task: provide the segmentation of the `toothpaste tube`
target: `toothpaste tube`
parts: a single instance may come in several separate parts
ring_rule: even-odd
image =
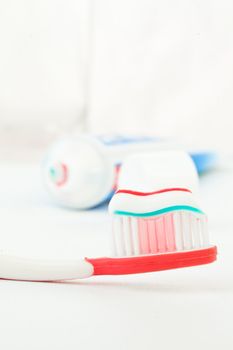
[[[125,158],[130,155],[134,154],[174,148],[171,144],[154,137],[145,137],[101,136],[97,137],[88,135],[79,135],[77,136],[70,136],[54,144],[48,152],[43,164],[42,171],[45,184],[49,192],[58,204],[67,207],[79,209],[89,209],[110,200],[117,187],[120,167]],[[205,170],[203,158],[194,153],[193,156],[194,162],[201,159],[201,171]],[[209,159],[208,154],[205,152],[205,159]],[[212,163],[206,161],[207,167]]]

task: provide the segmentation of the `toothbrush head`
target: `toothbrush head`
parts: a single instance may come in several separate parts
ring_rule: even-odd
[[[106,258],[88,259],[86,260],[93,265],[93,275],[110,275],[142,273],[208,264],[214,262],[217,256],[217,250],[216,246],[211,245],[209,241],[206,216],[194,201],[190,190],[183,188],[169,188],[154,192],[141,193],[125,190],[119,190],[114,196],[110,204],[110,212],[113,217],[113,230],[112,234],[113,258]]]
[[[183,188],[169,188],[154,192],[146,193],[123,190],[119,190],[115,195],[110,204],[110,210],[113,215],[113,254],[117,256],[128,256],[166,253],[184,251],[209,247],[209,241],[207,225],[207,217],[194,201],[191,190]]]

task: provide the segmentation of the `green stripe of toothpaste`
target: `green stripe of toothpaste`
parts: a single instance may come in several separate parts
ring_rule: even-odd
[[[155,211],[144,213],[137,213],[125,211],[122,211],[118,210],[114,211],[114,214],[121,215],[129,216],[142,217],[159,216],[157,215],[168,213],[173,211],[182,210],[190,211],[196,213],[201,214],[205,214],[199,209],[194,207],[182,205],[178,206],[172,206],[168,207]]]

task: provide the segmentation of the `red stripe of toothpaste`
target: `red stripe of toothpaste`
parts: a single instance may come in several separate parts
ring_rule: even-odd
[[[130,190],[121,189],[116,192],[116,194],[122,193],[134,195],[141,196],[146,196],[150,195],[163,193],[167,192],[176,191],[180,191],[192,193],[191,190],[184,188],[167,188],[169,189],[164,189],[156,191],[150,192],[142,192]]]

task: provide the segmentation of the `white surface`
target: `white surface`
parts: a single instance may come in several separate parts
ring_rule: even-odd
[[[0,324],[1,333],[0,344],[2,349],[42,350],[112,349],[116,350],[143,349],[217,349],[231,349],[233,345],[232,324],[233,303],[232,210],[232,171],[221,171],[204,176],[202,180],[202,191],[204,202],[204,209],[209,213],[210,225],[213,240],[219,247],[219,260],[215,264],[198,267],[140,275],[116,277],[97,277],[87,280],[63,283],[32,283],[0,280],[0,289],[1,293],[0,306],[1,313]],[[0,218],[0,228],[1,248],[7,248],[16,253],[39,257],[65,257],[103,255],[108,254],[108,233],[110,229],[109,217],[104,209],[82,213],[57,208],[52,206],[40,183],[39,170],[37,166],[23,165],[19,166],[2,164],[0,168]]]

